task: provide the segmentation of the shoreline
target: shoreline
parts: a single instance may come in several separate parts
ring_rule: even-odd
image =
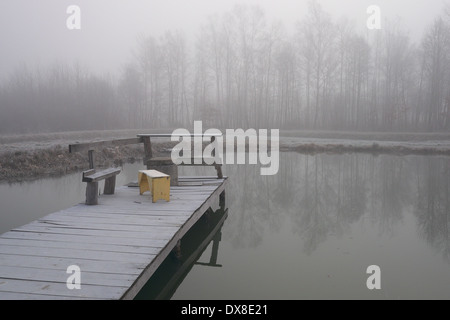
[[[68,145],[77,142],[90,142],[121,138],[128,138],[135,135],[138,130],[121,130],[117,131],[105,131],[54,133],[29,136],[30,135],[0,137],[0,183],[13,183],[60,176],[89,169],[87,152],[79,153],[69,153]],[[364,153],[376,156],[383,154],[403,156],[410,155],[450,156],[450,134],[443,133],[431,134],[412,134],[409,140],[396,139],[395,141],[391,138],[406,138],[405,134],[380,133],[373,136],[378,138],[382,136],[390,139],[384,140],[364,139],[369,137],[369,133],[347,133],[335,134],[330,139],[331,132],[314,133],[312,132],[288,131],[280,133],[280,152],[294,152],[311,155],[322,153],[333,154]],[[99,150],[96,154],[96,164],[97,168],[111,167],[142,160],[144,156],[144,149],[142,145],[129,145]],[[176,142],[161,141],[152,143],[155,155],[160,156],[167,154],[169,148],[173,146]],[[159,129],[159,132],[169,130]]]

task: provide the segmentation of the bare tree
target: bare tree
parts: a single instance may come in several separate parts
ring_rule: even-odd
[[[315,97],[314,108],[312,122],[313,127],[317,128],[320,120],[319,116],[325,114],[323,107],[321,98],[325,98],[327,87],[327,83],[332,75],[335,64],[333,60],[334,58],[335,34],[336,31],[330,17],[316,1],[310,1],[308,14],[305,20],[300,26],[300,32],[302,41],[307,73],[306,79],[307,93],[307,108],[310,109],[309,94],[311,87],[313,88]]]
[[[446,105],[445,96],[446,90],[445,86],[448,75],[448,65],[450,62],[449,48],[450,50],[450,33],[449,28],[441,17],[438,17],[426,34],[422,43],[424,58],[423,65],[426,82],[426,90],[427,98],[426,102],[427,108],[426,124],[428,130],[434,130],[443,129],[448,122],[448,110],[446,110]]]

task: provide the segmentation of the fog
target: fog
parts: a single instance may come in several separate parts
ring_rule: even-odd
[[[215,0],[130,0],[70,0],[16,0],[0,2],[0,89],[0,133],[65,130],[110,129],[121,127],[175,126],[192,122],[194,118],[212,122],[215,126],[273,126],[289,128],[362,130],[369,127],[373,130],[448,130],[450,124],[449,61],[449,26],[448,1],[434,0],[397,1],[323,0],[312,2],[305,0],[247,0],[237,1]],[[376,4],[381,8],[381,30],[369,30],[366,26],[368,6]],[[74,4],[81,8],[81,30],[69,30],[66,25],[68,6]],[[57,125],[62,118],[86,112],[94,118],[89,124]],[[11,122],[29,116],[35,121],[32,125],[12,126]],[[97,122],[94,113],[102,114],[109,119]],[[313,12],[310,4],[315,2],[320,12]],[[435,49],[443,50],[440,57],[433,56]],[[130,112],[138,116],[138,120],[130,118]],[[258,43],[245,42],[258,37]],[[436,22],[440,17],[443,23],[440,27]],[[164,70],[154,69],[160,63]],[[55,99],[48,101],[50,91]]]
[[[288,28],[294,28],[295,24],[304,16],[307,10],[307,0],[242,0],[238,1],[218,0],[133,0],[129,1],[115,0],[38,0],[16,0],[0,2],[0,37],[1,41],[0,62],[0,73],[3,77],[19,64],[44,65],[56,60],[64,62],[78,61],[96,72],[107,73],[116,72],[131,56],[138,35],[148,35],[159,36],[168,30],[183,30],[189,38],[195,38],[199,28],[209,16],[219,14],[230,10],[237,4],[259,5],[263,8],[269,19],[282,21]],[[369,5],[376,4],[380,6],[383,19],[392,19],[401,18],[401,22],[416,40],[421,36],[425,27],[430,24],[443,7],[444,0],[393,0],[321,0],[322,7],[336,18],[345,16],[354,21],[361,31],[366,25],[367,15],[366,10]],[[75,32],[66,29],[67,7],[73,4],[80,6],[82,17],[82,29]]]

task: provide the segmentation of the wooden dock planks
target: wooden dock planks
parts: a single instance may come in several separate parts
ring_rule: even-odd
[[[159,201],[153,204],[149,194],[139,195],[139,188],[119,187],[114,195],[103,195],[99,197],[99,206],[90,206],[80,204],[62,211],[50,214],[38,220],[0,235],[0,299],[132,299],[139,291],[184,235],[206,211],[211,206],[218,202],[219,196],[225,188],[226,179],[221,179],[206,177],[188,177],[185,182],[196,184],[192,185],[171,186],[171,202]],[[65,272],[70,265],[78,265],[81,270],[81,289],[69,290],[66,285],[67,278],[71,275]]]

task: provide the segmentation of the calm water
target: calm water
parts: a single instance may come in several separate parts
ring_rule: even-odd
[[[196,258],[168,295],[173,299],[386,299],[450,298],[450,240],[449,236],[450,206],[450,158],[441,157],[348,155],[322,155],[310,156],[293,153],[281,153],[280,172],[274,176],[259,176],[259,167],[252,165],[225,166],[224,173],[230,178],[227,190],[228,217],[216,238]],[[56,179],[46,179],[30,183],[9,185],[0,183],[0,233],[36,219],[45,214],[84,201],[84,187],[79,174]],[[378,265],[381,269],[381,290],[368,290],[366,286],[368,265]],[[135,174],[141,164],[126,165],[117,183],[121,184],[136,179]],[[215,174],[212,168],[183,168],[181,174]],[[213,255],[219,267],[206,266]]]

